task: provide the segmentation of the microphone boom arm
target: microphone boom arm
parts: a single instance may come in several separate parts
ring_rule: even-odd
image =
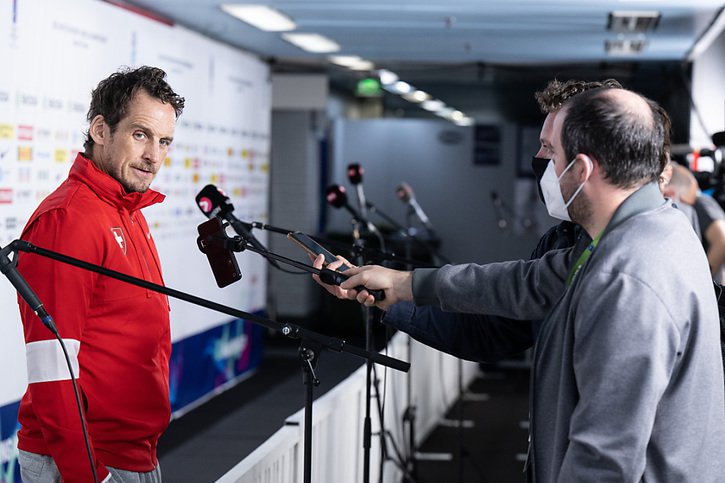
[[[8,245],[13,252],[21,251],[32,253],[100,274],[175,298],[241,319],[247,320],[264,327],[278,332],[290,338],[315,341],[328,348],[337,352],[346,352],[388,367],[404,372],[409,371],[410,363],[372,352],[348,344],[343,340],[317,333],[289,323],[282,323],[201,298],[184,292],[160,285],[100,266],[40,247],[23,240],[15,240]]]

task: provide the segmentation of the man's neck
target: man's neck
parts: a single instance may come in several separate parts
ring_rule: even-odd
[[[596,237],[605,229],[620,206],[632,193],[636,191],[639,187],[632,188],[626,190],[612,186],[608,184],[599,185],[596,195],[590,198],[591,202],[590,215],[587,220],[581,223],[582,226],[592,239]]]

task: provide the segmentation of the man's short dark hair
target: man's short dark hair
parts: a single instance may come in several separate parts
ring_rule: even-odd
[[[620,89],[605,89],[592,90],[573,97],[565,105],[566,114],[561,133],[561,140],[568,160],[572,159],[578,154],[586,154],[597,160],[603,172],[603,177],[618,188],[629,189],[653,181],[657,181],[664,167],[665,122],[662,116],[669,120],[666,113],[655,102],[641,96],[649,108],[641,112],[622,102],[618,102],[613,94]]]
[[[135,94],[142,89],[152,97],[169,104],[174,108],[177,119],[181,114],[184,107],[185,99],[174,92],[165,79],[167,75],[162,69],[148,66],[144,66],[134,69],[124,68],[102,80],[92,92],[92,97],[87,117],[89,123],[99,114],[103,116],[105,121],[109,126],[111,133],[114,133],[119,122],[127,115],[128,107]],[[86,155],[90,155],[94,144],[89,132],[87,132],[84,147]]]

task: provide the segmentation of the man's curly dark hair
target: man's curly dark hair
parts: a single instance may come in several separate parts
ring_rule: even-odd
[[[167,74],[160,68],[148,66],[144,66],[134,69],[126,67],[112,74],[100,82],[92,92],[92,97],[86,120],[90,122],[99,114],[103,116],[105,121],[109,126],[111,133],[114,133],[118,124],[127,114],[129,105],[135,94],[142,89],[152,97],[169,104],[174,108],[177,119],[181,114],[184,107],[185,99],[174,92],[165,79]],[[89,132],[86,132],[86,139],[84,143],[85,154],[90,156],[94,142]]]
[[[589,90],[597,88],[622,88],[622,86],[616,79],[608,79],[601,81],[593,81],[571,80],[563,82],[554,79],[548,84],[544,90],[535,93],[535,97],[539,105],[541,112],[547,114],[557,111],[561,108],[565,101],[576,95]]]

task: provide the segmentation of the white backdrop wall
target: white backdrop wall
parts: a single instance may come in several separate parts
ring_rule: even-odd
[[[693,148],[707,148],[711,146],[711,134],[725,130],[725,31],[693,62],[692,77],[692,97],[704,124],[704,128],[693,110],[690,122],[690,143]]]
[[[159,249],[167,286],[251,312],[265,309],[267,268],[258,255],[245,252],[239,256],[244,275],[243,281],[221,290],[217,288],[204,255],[196,247],[196,226],[205,220],[193,198],[203,186],[211,182],[225,190],[235,204],[238,218],[267,221],[268,210],[271,92],[268,66],[253,56],[228,47],[180,27],[166,25],[96,0],[1,0],[0,5],[0,57],[3,65],[0,77],[0,246],[17,238],[35,206],[65,178],[78,150],[82,150],[90,92],[97,82],[122,66],[154,65],[164,69],[173,88],[186,98],[186,109],[179,120],[172,149],[152,187],[167,195],[166,202],[144,211]],[[5,278],[0,276],[0,367],[4,367],[0,384],[0,408],[19,400],[26,386],[24,346],[15,292]],[[229,317],[171,299],[172,341],[176,343],[230,323]],[[230,338],[228,330],[223,341],[215,341],[213,362],[224,367],[229,360],[237,361],[250,338],[240,332]],[[3,448],[13,444],[6,417],[1,423]],[[230,381],[236,373],[222,368],[222,377],[211,386]],[[11,456],[3,451],[0,460],[4,465]]]

